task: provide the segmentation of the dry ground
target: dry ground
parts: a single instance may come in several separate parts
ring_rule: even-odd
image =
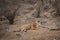
[[[0,40],[60,40],[60,30],[50,30],[49,32],[49,30],[45,28],[41,28],[37,30],[29,30],[26,32],[22,32],[18,31],[19,29],[19,27],[15,27],[18,25],[10,25],[9,29],[3,36]]]

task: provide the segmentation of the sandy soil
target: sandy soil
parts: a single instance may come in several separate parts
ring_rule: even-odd
[[[45,28],[41,28],[37,30],[29,30],[26,32],[22,32],[18,31],[19,28],[15,25],[11,25],[10,24],[9,29],[3,36],[0,40],[60,40],[60,30],[49,30]],[[13,30],[12,31],[12,29],[13,29]]]

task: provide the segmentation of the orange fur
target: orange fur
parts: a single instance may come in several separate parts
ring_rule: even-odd
[[[22,27],[21,25],[21,29],[20,27],[21,31],[28,29],[29,30],[38,30],[39,28],[35,25],[37,24],[31,23],[29,24],[24,24]]]

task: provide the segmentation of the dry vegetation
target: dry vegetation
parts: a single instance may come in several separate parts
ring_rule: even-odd
[[[0,0],[0,40],[60,40],[60,0]]]

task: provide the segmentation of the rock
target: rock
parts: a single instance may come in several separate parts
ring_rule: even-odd
[[[20,31],[17,25],[11,25],[10,24],[9,29],[6,30],[9,32],[16,32]]]
[[[9,20],[10,24],[13,24],[15,15],[16,15],[16,12],[20,6],[20,4],[17,4],[20,2],[17,0],[18,1],[14,0],[13,1],[11,0],[0,0],[0,16],[4,16]]]
[[[4,37],[5,33],[6,33],[8,28],[8,24],[3,24],[1,25],[0,23],[0,39]]]
[[[36,19],[36,24],[40,26],[41,27],[46,28],[51,30],[52,29],[60,29],[59,24],[60,21],[56,21],[59,20],[60,20],[59,18],[49,18],[51,19],[43,18],[38,18],[40,19]]]
[[[2,38],[2,40],[60,40],[60,0],[0,0],[0,38]],[[36,28],[36,26],[33,25],[32,22],[35,23],[36,23],[37,27],[38,27],[41,29],[37,30],[32,30]],[[25,31],[26,32],[21,32],[21,31]],[[9,24],[14,23],[11,25]]]
[[[56,17],[60,17],[60,6],[59,5],[60,1],[58,0],[52,0],[54,1],[50,0],[19,0],[21,1],[17,0],[18,1],[15,0],[11,1],[13,0],[8,0],[10,1],[7,0],[6,1],[5,0],[3,4],[2,2],[3,2],[2,0],[0,6],[1,5],[0,9],[1,8],[0,12],[1,11],[0,15],[3,16],[8,17],[6,18],[10,21],[8,22],[15,24],[20,25],[33,22],[37,22],[34,20],[37,19],[38,21],[38,18],[43,20],[39,20],[39,21],[43,23],[39,25],[41,25],[45,27],[51,29],[51,28],[54,29],[56,28],[54,27],[58,28],[60,28],[56,26],[60,24],[57,22],[60,22],[60,21],[57,21],[58,18]],[[46,19],[47,23],[45,21]],[[7,3],[9,4],[6,4]],[[58,6],[58,7],[57,8],[57,6]],[[5,7],[6,7],[6,8],[5,9]],[[39,24],[39,23],[38,22],[38,24]],[[42,24],[43,24],[44,25],[42,25]],[[51,26],[48,26],[49,25]]]
[[[24,0],[25,2],[23,4],[21,4],[21,8],[19,8],[17,12],[19,15],[18,16],[20,16],[20,17],[18,17],[18,19],[19,21],[16,21],[16,24],[26,24],[27,23],[35,22],[39,20],[41,23],[40,23],[40,26],[46,27],[45,28],[49,28],[49,29],[59,29],[59,27],[56,26],[59,25],[58,22],[60,22],[60,21],[57,21],[57,19],[60,19],[58,17],[60,17],[59,15],[60,15],[60,10],[59,10],[60,9],[59,7],[56,7],[55,3],[59,1],[53,0],[53,1],[52,0],[44,0],[42,1],[42,0],[37,0],[36,2],[34,2],[34,4],[32,4],[30,2],[33,2],[32,0],[29,1],[29,0],[26,0],[26,1]],[[39,23],[37,24],[38,25]],[[35,20],[35,19],[37,19]],[[59,9],[58,8],[59,8]],[[38,19],[39,18],[39,19]]]
[[[9,24],[9,22],[5,16],[1,16],[0,19],[0,25],[5,24]]]

